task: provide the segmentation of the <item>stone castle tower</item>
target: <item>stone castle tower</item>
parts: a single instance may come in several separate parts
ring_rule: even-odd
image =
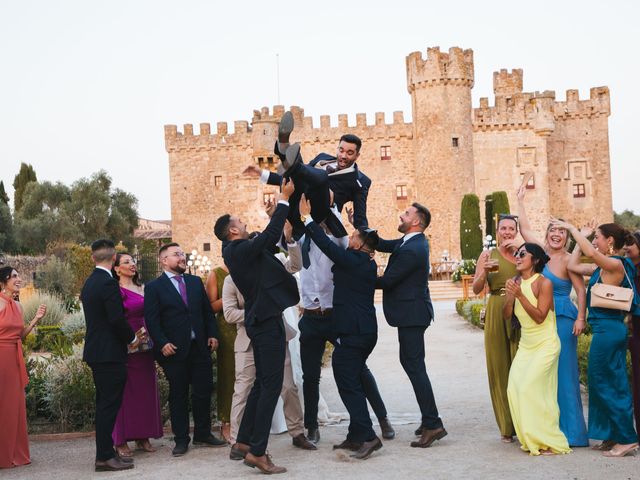
[[[612,221],[612,207],[608,135],[609,91],[607,87],[591,88],[589,100],[580,100],[576,90],[567,90],[566,101],[556,101],[555,91],[523,92],[523,73],[520,69],[495,71],[493,78],[495,101],[491,107],[487,98],[480,98],[479,107],[472,106],[471,91],[474,81],[473,51],[453,47],[446,53],[437,48],[429,48],[425,57],[418,51],[406,57],[407,84],[412,106],[412,123],[405,122],[403,112],[395,111],[391,122],[387,122],[384,113],[378,112],[370,125],[364,112],[355,114],[355,125],[349,125],[347,114],[339,114],[335,125],[327,114],[320,116],[320,126],[299,107],[290,107],[296,123],[291,140],[299,142],[306,162],[321,152],[334,153],[341,135],[352,132],[364,141],[358,165],[373,181],[368,200],[369,223],[379,229],[384,238],[397,236],[398,217],[414,200],[426,205],[432,213],[432,222],[426,234],[430,237],[432,262],[444,255],[459,259],[459,210],[463,194],[476,193],[482,199],[497,189],[507,191],[513,212],[516,205],[515,193],[524,172],[534,172],[527,197],[528,211],[534,227],[542,233],[551,214],[581,223],[595,216],[601,222]],[[272,151],[279,121],[286,108],[282,105],[253,111],[252,121],[235,121],[232,134],[226,122],[219,122],[215,134],[208,123],[201,123],[198,135],[188,123],[180,133],[175,125],[165,125],[165,143],[169,158],[173,238],[186,249],[196,248],[214,258],[220,258],[220,244],[212,234],[215,218],[226,212],[236,213],[255,229],[262,229],[267,221],[263,203],[275,195],[274,187],[261,185],[257,179],[240,174],[250,162],[274,171],[279,161]]]

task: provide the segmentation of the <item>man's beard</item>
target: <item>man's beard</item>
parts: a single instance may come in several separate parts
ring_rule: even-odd
[[[180,264],[178,264],[174,269],[174,271],[178,273],[178,274],[182,274],[186,271],[186,267],[185,267]]]
[[[410,227],[411,226],[407,223],[409,222],[404,222],[400,224],[397,229],[399,232],[404,234]]]

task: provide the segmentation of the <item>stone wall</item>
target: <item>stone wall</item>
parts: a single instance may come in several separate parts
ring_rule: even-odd
[[[40,268],[46,264],[49,259],[49,256],[25,256],[21,255],[15,256],[8,255],[0,257],[1,262],[0,267],[11,266],[18,272],[25,286],[33,283],[34,273]]]

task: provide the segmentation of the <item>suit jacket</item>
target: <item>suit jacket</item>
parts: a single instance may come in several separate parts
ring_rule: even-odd
[[[135,334],[129,325],[125,317],[122,298],[117,281],[108,273],[104,270],[96,268],[85,282],[80,295],[84,313],[86,325],[85,343],[83,354],[84,361],[88,363],[103,363],[107,362],[126,363],[127,359],[127,344],[133,341]]]
[[[341,213],[344,204],[350,201],[353,202],[353,207],[354,225],[356,228],[363,227],[368,227],[368,222],[366,213],[368,192],[372,183],[371,179],[361,172],[358,168],[357,163],[353,163],[354,174],[329,174],[328,178],[329,184],[329,188],[334,192],[334,202]],[[315,167],[320,162],[335,162],[337,158],[325,153],[321,153],[310,162],[308,166]],[[275,173],[270,173],[267,183],[273,185],[280,185],[283,177]]]
[[[306,225],[308,233],[316,244],[335,264],[332,268],[334,285],[333,304],[333,321],[336,334],[364,334],[377,333],[377,321],[374,300],[377,266],[367,253],[349,249],[345,250],[332,242],[317,223],[311,222]]]
[[[376,282],[376,288],[383,288],[383,308],[386,319],[389,325],[397,327],[420,326],[428,326],[433,318],[433,308],[430,297],[428,285],[429,263],[429,248],[428,241],[423,232],[408,239],[402,246],[402,238],[395,240],[380,240],[378,247],[379,251],[392,253],[389,260],[383,276],[379,277]]]
[[[296,280],[273,254],[271,249],[280,239],[288,211],[288,206],[279,202],[269,223],[263,232],[252,239],[241,239],[230,242],[223,246],[223,258],[235,283],[245,300],[245,323],[248,327],[254,322],[261,322],[269,318],[282,315],[283,310],[299,302],[299,294]]]
[[[199,277],[184,273],[184,280],[187,293],[188,307],[183,301],[172,280],[163,272],[160,276],[145,285],[144,317],[151,337],[154,343],[154,351],[159,362],[178,361],[184,360],[188,355],[191,344],[191,331],[195,332],[195,340],[199,349],[208,354],[207,338],[219,338],[216,321],[202,281]],[[176,354],[166,357],[161,353],[162,347],[168,343],[172,343],[177,347]]]
[[[251,341],[246,332],[244,324],[244,298],[237,288],[230,275],[225,278],[223,288],[222,297],[224,316],[226,323],[236,324],[237,334],[234,346],[234,352],[247,352],[251,347]],[[284,319],[285,335],[286,341],[293,339],[298,334]]]

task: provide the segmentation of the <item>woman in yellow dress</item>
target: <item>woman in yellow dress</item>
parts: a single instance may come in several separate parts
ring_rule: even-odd
[[[549,258],[539,245],[532,243],[525,243],[515,252],[516,268],[520,275],[520,279],[509,279],[505,284],[506,294],[505,303],[503,311],[505,319],[511,319],[514,312],[521,325],[521,335],[518,350],[510,369],[507,392],[511,415],[517,436],[523,450],[533,455],[546,455],[571,452],[568,442],[559,427],[559,408],[557,400],[558,378],[558,365],[560,350],[560,341],[557,333],[553,299],[553,287],[550,280],[540,274]]]

